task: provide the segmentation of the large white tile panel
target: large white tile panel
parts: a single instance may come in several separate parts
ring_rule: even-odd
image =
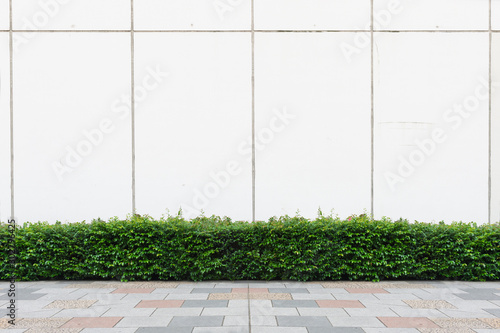
[[[389,30],[399,29],[408,30],[454,30],[483,29],[487,30],[489,25],[489,0],[374,0],[374,25],[376,29]],[[389,12],[389,9],[398,7],[398,11]]]
[[[17,30],[77,30],[130,29],[131,25],[130,0],[19,0],[13,0],[13,28]],[[32,36],[26,33],[25,36]]]
[[[301,33],[263,33],[256,35],[255,57],[257,155],[256,160],[256,207],[258,219],[266,219],[275,215],[294,215],[298,209],[301,215],[310,218],[316,217],[319,206],[325,214],[333,211],[343,217],[370,209],[370,52],[361,52],[355,62],[348,64],[339,46],[353,40],[353,33],[323,33],[319,34]]]
[[[135,0],[134,5],[134,20],[135,28],[139,30],[239,30],[251,28],[251,1],[245,0],[171,0],[167,1],[161,0]]]
[[[488,185],[488,33],[460,33],[454,34],[438,33],[384,34],[376,35],[375,72],[375,215],[424,221],[455,220],[483,222],[487,221]]]
[[[0,30],[8,30],[9,28],[9,0],[0,0]]]
[[[262,29],[294,30],[349,29],[362,29],[369,28],[370,20],[370,0],[255,0],[255,29]]]
[[[492,0],[492,29],[496,30],[500,30],[500,0]]]
[[[9,56],[9,37],[8,33],[0,33],[0,221],[5,222],[10,216],[10,145],[10,79]]]
[[[176,33],[150,33],[136,35],[136,86],[141,87],[151,67],[170,74],[167,78],[163,76],[138,105],[136,120],[136,154],[137,208],[139,213],[160,217],[168,209],[173,215],[182,207],[185,217],[191,218],[199,215],[202,209],[206,215],[226,215],[234,219],[251,220],[251,164],[246,153],[240,153],[239,146],[247,145],[251,132],[251,54],[250,33],[225,33],[221,34],[205,33],[194,34]]]
[[[500,33],[494,33],[492,41],[492,111],[492,120],[491,127],[492,131],[491,136],[491,183],[492,187],[491,204],[491,222],[500,222],[500,60]]]
[[[130,94],[130,36],[124,33],[97,34],[93,33],[40,33],[37,40],[27,45],[14,55],[15,149],[15,201],[16,215],[20,221],[54,220],[69,221],[89,220],[100,217],[104,219],[114,216],[122,217],[131,212],[131,133],[130,117],[119,118],[112,107],[121,102],[126,103]]]

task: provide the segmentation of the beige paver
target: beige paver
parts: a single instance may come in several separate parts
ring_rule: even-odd
[[[44,307],[46,309],[52,308],[69,309],[88,308],[98,300],[56,300]]]
[[[105,288],[162,288],[175,288],[180,284],[176,282],[156,281],[146,281],[144,282],[99,282],[85,283],[71,284],[64,287],[67,288],[86,288],[84,289],[92,288],[96,288],[100,289]]]
[[[456,309],[456,307],[446,301],[442,300],[402,300],[412,308],[421,309],[441,309],[439,308],[448,309]]]
[[[19,320],[16,324],[16,328],[59,328],[71,319],[71,318],[60,317],[62,318],[27,318]]]
[[[432,318],[430,319],[443,328],[490,328],[490,326],[478,319],[472,318]]]
[[[492,328],[496,328],[499,329],[500,327],[500,318],[478,318],[482,321],[486,323],[492,327]]]

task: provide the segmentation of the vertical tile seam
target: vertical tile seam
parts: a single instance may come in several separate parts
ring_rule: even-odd
[[[374,0],[371,0],[370,5],[370,27],[371,49],[371,62],[370,66],[371,74],[371,102],[370,100],[371,106],[371,159],[370,182],[370,195],[371,205],[370,210],[372,218],[374,218]]]
[[[256,167],[255,132],[255,38],[254,15],[254,0],[252,0],[251,3],[251,61],[251,86],[252,102],[251,119],[252,141],[252,221],[255,222],[256,193]]]
[[[132,191],[132,214],[136,215],[136,181],[135,176],[136,172],[135,167],[135,51],[134,20],[134,0],[131,0],[130,4],[131,6],[131,31],[130,29],[131,57],[131,167],[132,177],[131,181]]]
[[[10,105],[9,103],[10,123],[10,201],[10,213],[11,219],[15,219],[14,192],[14,118],[13,85],[13,26],[12,3],[13,0],[9,0],[9,76],[10,74],[9,82],[10,88],[9,86]]]
[[[491,223],[491,211],[492,207],[491,203],[492,191],[492,180],[491,176],[492,158],[492,0],[489,0],[489,38],[489,59],[488,88],[489,92],[488,119],[488,216],[488,223]]]

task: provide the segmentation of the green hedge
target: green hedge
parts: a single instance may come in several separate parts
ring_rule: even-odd
[[[500,278],[500,225],[450,224],[409,223],[405,221],[372,220],[363,215],[353,217],[351,221],[322,216],[312,221],[299,217],[272,218],[267,222],[232,222],[229,218],[201,217],[188,221],[179,216],[157,220],[147,217],[133,217],[126,220],[112,219],[107,222],[96,220],[91,223],[76,223],[66,224],[28,223],[16,230],[17,265],[14,273],[7,256],[9,236],[6,224],[0,225],[0,247],[3,252],[0,279],[8,279],[13,273],[21,280],[56,279],[118,279],[123,281],[138,280],[269,280],[273,279],[294,280],[337,280],[430,279],[491,280]]]

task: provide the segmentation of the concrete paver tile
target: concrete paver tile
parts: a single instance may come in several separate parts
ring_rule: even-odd
[[[135,304],[135,308],[177,308],[181,307],[184,301],[180,300],[141,300],[136,306]]]
[[[139,328],[135,331],[135,328],[134,331],[135,333],[190,333],[193,331],[193,327],[142,327],[140,328]],[[100,332],[95,332],[98,333]]]
[[[247,327],[195,327],[192,332],[195,333],[248,333],[249,331],[248,325]],[[254,332],[253,329],[252,332]]]
[[[98,301],[96,300],[57,300],[50,303],[43,308],[48,309],[54,308],[58,309],[81,309],[88,308],[92,305]]]
[[[80,333],[133,333],[137,332],[135,328],[85,328],[80,331]]]
[[[65,309],[61,310],[52,317],[99,317],[109,310],[109,307],[93,307],[95,308],[77,309]]]
[[[306,288],[268,288],[270,294],[271,293],[303,293],[308,294],[309,292],[310,291]]]
[[[169,324],[172,319],[173,318],[169,316],[159,317],[150,316],[152,317],[125,317],[117,323],[114,327],[127,328],[152,327],[165,327]]]
[[[402,317],[448,317],[448,316],[439,310],[435,309],[415,309],[407,307],[404,307],[395,306],[389,308],[394,311],[398,315]]]
[[[295,317],[291,316],[277,316],[278,326],[287,327],[300,327],[304,326],[311,327],[332,327],[332,325],[326,316],[299,316]]]
[[[492,327],[493,328],[499,328],[500,330],[500,319],[496,318],[478,318],[482,321],[486,323]]]
[[[150,294],[153,290],[154,292],[154,288],[118,288],[120,289],[116,289],[110,293],[114,294]]]
[[[165,298],[167,300],[207,300],[209,295],[211,295],[207,293],[203,294],[187,294],[189,295],[182,294],[178,294],[170,293],[172,294],[168,294]]]
[[[151,317],[178,316],[200,316],[204,308],[200,307],[198,308],[159,308],[155,310],[151,316]]]
[[[73,318],[68,321],[60,327],[65,328],[111,328],[115,326],[123,317],[97,317],[99,318],[93,317],[89,318],[81,317]]]
[[[197,327],[217,327],[222,326],[224,317],[222,316],[186,316],[182,317],[174,317],[171,321],[168,326],[171,327],[188,327],[192,326]]]
[[[480,328],[492,328],[488,324],[478,319],[474,318],[429,318],[433,321],[438,325],[443,328]]]
[[[150,316],[155,310],[156,309],[150,308],[131,308],[133,309],[127,308],[111,308],[101,316],[104,317],[122,317],[143,316]]]
[[[297,310],[301,316],[326,316],[345,317],[349,317],[349,315],[344,309],[338,308],[300,308],[300,306]]]
[[[403,302],[407,304],[411,307],[413,308],[424,309],[456,309],[456,307],[452,304],[446,301],[440,300],[403,300]]]
[[[365,307],[361,302],[354,300],[316,300],[316,304],[317,303],[319,307],[324,308],[365,308]]]
[[[247,315],[248,317],[248,308],[238,307],[230,308],[226,307],[222,307],[220,308],[206,308],[202,311],[201,316],[228,316]]]
[[[329,316],[328,318],[331,323],[333,327],[351,327],[372,328],[381,328],[386,326],[375,317],[333,317]]]
[[[389,308],[367,308],[361,309],[351,308],[347,308],[345,309],[344,309],[350,316],[355,317],[361,317],[365,316],[376,317],[382,316],[385,317],[397,317],[398,315]]]
[[[315,300],[273,300],[272,303],[274,308],[281,308],[300,307],[319,307]]]
[[[24,318],[17,321],[16,326],[18,328],[56,328],[60,327],[72,318]]]
[[[181,307],[184,308],[193,307],[216,308],[227,307],[229,301],[225,300],[185,300]]]
[[[249,325],[249,317],[244,315],[227,315],[226,317],[225,315],[223,322],[223,326],[237,326],[244,327]]]
[[[232,288],[192,288],[194,289],[190,292],[193,294],[197,294],[202,293],[202,294],[209,293],[231,293]]]
[[[333,300],[335,299],[332,294],[327,293],[321,294],[315,294],[297,293],[292,293],[291,295],[292,299],[297,300]]]
[[[364,328],[364,332],[369,333],[420,333],[420,331],[414,328]]]
[[[256,315],[251,315],[251,325],[254,326],[277,326],[277,323],[276,316]]]
[[[257,327],[252,327],[252,333],[308,333],[307,328],[303,327],[275,327],[255,326]]]
[[[421,317],[377,317],[381,322],[385,324],[386,327],[393,328],[439,328],[439,326],[434,322],[427,318]]]

